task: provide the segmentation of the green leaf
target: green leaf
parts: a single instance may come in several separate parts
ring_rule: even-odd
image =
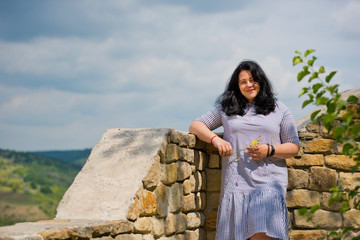
[[[308,213],[308,209],[306,208],[302,208],[297,211],[300,216],[303,216],[307,214]]]
[[[347,143],[343,146],[343,150],[342,151],[344,155],[348,155],[350,150],[354,148],[352,144],[348,143]]]
[[[307,70],[302,70],[304,71],[299,72],[297,76],[297,79],[299,83],[306,75],[310,74],[311,73]]]
[[[298,64],[303,62],[302,58],[299,56],[295,56],[293,59],[293,66],[297,65]]]
[[[305,87],[300,91],[300,92],[298,96],[300,97],[308,92],[309,88]]]
[[[327,90],[330,91],[330,92],[332,95],[337,94],[339,85],[338,84],[334,84],[336,85],[326,87]]]
[[[306,57],[310,54],[316,50],[313,49],[309,49],[305,51],[304,56]]]
[[[337,72],[338,71],[334,71],[332,72],[328,75],[327,75],[325,80],[326,80],[327,83],[329,83],[333,77]]]
[[[330,100],[326,97],[317,97],[316,100],[315,104],[319,106],[322,105],[326,105],[328,102]]]
[[[304,108],[309,104],[313,102],[313,99],[309,99],[305,101],[304,101],[302,105],[302,108]]]
[[[312,206],[309,212],[311,213],[309,214],[312,214],[316,212],[317,210],[321,209],[320,205],[316,204],[317,205]]]
[[[334,131],[334,138],[337,139],[342,136],[342,133],[343,135],[346,131],[346,128],[344,127],[337,127]]]
[[[344,234],[350,230],[351,230],[354,228],[350,226],[351,227],[346,227],[340,232],[343,234]]]
[[[325,73],[325,69],[324,66],[321,66],[319,69],[319,73]]]
[[[294,52],[298,54],[301,55],[301,52],[297,50]]]
[[[336,109],[336,104],[332,102],[329,102],[327,105],[327,112],[330,113],[334,113]]]
[[[310,66],[313,66],[314,63],[317,58],[314,56],[313,57],[311,60],[309,60],[307,64]]]
[[[359,124],[355,124],[353,127],[352,125],[351,132],[354,136],[357,136],[359,134],[360,130],[360,124],[358,123]]]
[[[339,234],[335,231],[331,231],[328,235],[329,236],[336,236]]]
[[[315,95],[322,86],[323,88],[323,84],[321,83],[316,83],[318,84],[315,84],[311,87],[313,88],[313,92]]]
[[[341,99],[338,99],[337,104],[337,108],[340,110],[344,110],[346,107],[346,103],[343,99],[339,98]]]
[[[308,82],[310,82],[314,79],[318,78],[318,72],[313,72],[312,76],[309,78]]]
[[[350,103],[357,103],[358,102],[358,98],[356,96],[352,95],[348,97],[347,102]]]
[[[316,110],[318,111],[314,111],[311,115],[311,121],[313,121],[319,113],[320,112],[322,111],[320,110]]]

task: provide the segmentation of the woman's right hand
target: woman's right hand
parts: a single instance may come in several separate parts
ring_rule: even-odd
[[[213,137],[212,143],[215,148],[217,148],[218,152],[219,152],[220,156],[224,157],[228,157],[232,155],[232,147],[230,143],[226,141],[219,137],[215,137],[214,139]]]

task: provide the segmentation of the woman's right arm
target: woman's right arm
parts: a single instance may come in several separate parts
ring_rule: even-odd
[[[191,124],[189,128],[189,132],[195,135],[201,140],[208,143],[212,142],[212,143],[218,150],[220,155],[223,156],[230,156],[232,153],[232,148],[230,143],[226,141],[219,137],[214,133],[203,123],[195,120]]]

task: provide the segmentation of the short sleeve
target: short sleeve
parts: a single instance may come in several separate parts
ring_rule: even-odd
[[[211,110],[203,115],[195,119],[195,121],[198,121],[203,123],[211,130],[213,130],[221,126],[222,126],[221,110],[220,107],[216,107]]]
[[[282,106],[283,112],[283,116],[282,120],[280,124],[280,135],[281,143],[294,143],[298,145],[300,145],[296,123],[291,113],[288,108],[284,105]]]

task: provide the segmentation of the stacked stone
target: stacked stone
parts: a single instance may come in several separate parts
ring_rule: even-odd
[[[160,151],[152,167],[143,181],[143,187],[139,189],[129,210],[127,217],[130,222],[133,222],[133,229],[131,233],[122,234],[117,236],[116,239],[157,239],[162,240],[169,239],[178,240],[207,239],[206,227],[216,224],[216,218],[210,222],[206,221],[205,212],[206,210],[207,196],[206,192],[207,188],[206,177],[207,172],[208,156],[202,149],[208,145],[200,141],[196,145],[196,140],[195,136],[183,133],[174,130],[170,132],[169,143],[164,151]],[[217,208],[217,203],[211,200],[210,201],[214,212]],[[220,163],[215,163],[212,157],[212,166]],[[209,184],[213,185],[212,180]]]
[[[299,134],[301,145],[299,156],[292,158],[286,160],[288,167],[289,180],[287,196],[287,203],[290,216],[290,239],[294,240],[307,239],[327,239],[328,234],[332,231],[336,231],[343,228],[352,226],[354,228],[345,239],[349,239],[360,234],[360,211],[354,208],[354,202],[350,202],[350,207],[342,216],[340,213],[341,204],[337,203],[329,204],[332,193],[330,189],[334,186],[339,184],[343,186],[343,191],[354,190],[356,186],[360,186],[360,174],[358,169],[356,173],[351,173],[351,169],[356,164],[354,160],[346,156],[342,155],[342,146],[332,139],[332,135],[328,133],[324,126],[309,122],[306,126],[299,130]],[[309,221],[306,216],[302,216],[298,213],[300,208],[310,208],[315,205],[320,205],[321,209],[316,212]]]
[[[142,185],[135,195],[131,204],[123,207],[128,210],[127,219],[120,219],[116,221],[95,220],[57,220],[33,223],[25,223],[0,228],[0,239],[66,239],[139,240],[198,240],[215,240],[216,220],[221,182],[221,163],[219,155],[215,153],[210,154],[210,145],[199,140],[193,135],[170,129],[167,140],[154,158],[148,157],[153,164],[146,177],[142,181]],[[285,160],[288,166],[289,180],[287,196],[287,201],[290,220],[290,240],[317,239],[328,239],[328,235],[331,231],[350,226],[354,227],[346,239],[350,239],[355,236],[360,235],[360,211],[354,209],[354,201],[343,215],[339,214],[340,204],[329,205],[328,202],[331,197],[330,189],[335,185],[339,184],[343,186],[343,191],[349,191],[360,185],[360,170],[351,174],[351,169],[356,162],[342,154],[342,146],[335,142],[322,125],[309,123],[299,130],[301,149],[299,156]],[[309,208],[317,204],[323,209],[317,211],[311,220],[307,221],[306,216],[299,216],[299,208]]]

